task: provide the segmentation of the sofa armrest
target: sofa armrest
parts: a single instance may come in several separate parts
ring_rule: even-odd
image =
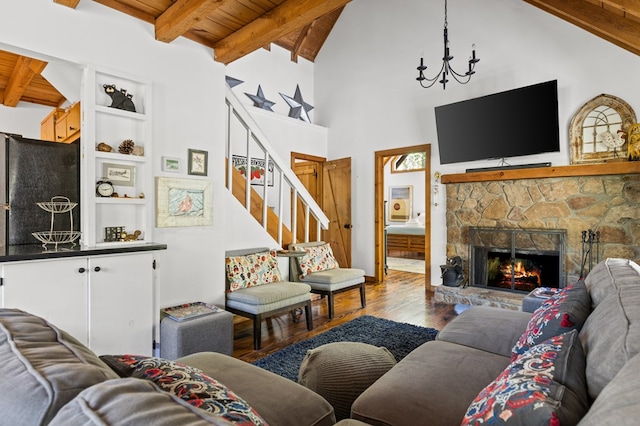
[[[471,347],[504,356],[510,357],[512,348],[524,332],[531,317],[530,313],[483,306],[474,306],[464,312],[449,323],[439,332],[436,339]]]

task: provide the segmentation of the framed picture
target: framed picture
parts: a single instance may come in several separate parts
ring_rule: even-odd
[[[213,224],[212,182],[206,180],[156,177],[156,227],[173,227],[206,226]]]
[[[251,185],[256,185],[260,186],[264,185],[265,177],[265,160],[260,158],[255,158],[251,157],[250,180]],[[243,156],[232,155],[232,164],[243,176],[247,176],[247,158]],[[269,161],[267,177],[268,186],[274,186],[274,178],[273,174],[274,170],[274,163]]]
[[[405,186],[389,186],[389,198],[388,221],[405,222],[411,218],[412,206],[413,185],[407,185]]]
[[[131,165],[118,164],[110,163],[103,163],[102,175],[109,180],[115,185],[124,186],[135,186],[135,166]]]
[[[191,175],[207,176],[208,164],[208,152],[206,151],[188,149],[188,174]]]
[[[180,163],[180,159],[173,157],[164,157],[163,155],[162,160],[161,169],[165,172],[173,172],[175,173],[180,172],[181,167]]]

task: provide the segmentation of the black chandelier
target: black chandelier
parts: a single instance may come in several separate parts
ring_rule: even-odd
[[[443,63],[439,72],[432,78],[428,78],[424,76],[424,71],[428,68],[424,64],[424,58],[420,57],[420,64],[417,68],[419,75],[416,79],[423,88],[430,88],[437,82],[441,83],[444,90],[448,81],[447,76],[450,75],[457,81],[462,84],[468,83],[475,72],[474,69],[477,62],[479,62],[479,58],[476,59],[475,44],[472,45],[472,55],[468,62],[468,71],[463,74],[456,72],[451,66],[450,62],[454,57],[450,55],[448,34],[447,9],[447,0],[445,0],[444,39],[444,50]],[[437,79],[441,76],[441,80]]]

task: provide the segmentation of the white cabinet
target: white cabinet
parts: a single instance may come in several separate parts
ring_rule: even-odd
[[[90,67],[85,70],[83,82],[82,162],[81,166],[82,180],[82,245],[98,247],[133,244],[152,241],[154,200],[153,173],[151,160],[151,83],[143,79]],[[129,236],[140,230],[136,241],[114,242],[104,240],[106,227],[122,227]],[[134,104],[135,111],[111,107],[114,101],[105,91],[105,86],[115,86],[115,94],[121,99],[125,98]],[[111,181],[117,196],[102,198],[96,194],[96,183],[105,180]],[[136,150],[132,153],[119,153],[119,147],[125,141],[132,141]],[[108,145],[112,148],[112,152],[98,151],[98,144]]]
[[[147,251],[114,255],[64,258],[60,259],[2,263],[2,307],[20,309],[42,317],[72,335],[99,355],[130,353],[152,355],[154,314],[153,267],[153,255]]]

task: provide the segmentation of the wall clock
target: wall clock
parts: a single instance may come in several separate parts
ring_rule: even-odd
[[[631,126],[636,123],[636,117],[632,108],[623,100],[612,95],[602,94],[585,103],[576,113],[571,121],[569,134],[571,157],[571,164],[592,163],[598,163],[627,160],[628,154],[626,136]]]

